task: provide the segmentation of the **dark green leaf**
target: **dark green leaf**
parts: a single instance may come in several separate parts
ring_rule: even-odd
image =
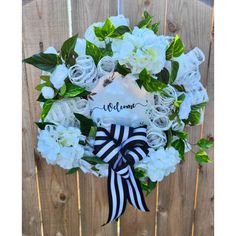
[[[184,93],[182,94],[178,97],[177,101],[174,102],[175,107],[179,108],[185,98],[185,94]]]
[[[115,26],[114,26],[109,18],[108,17],[103,26],[99,27],[94,26],[94,32],[96,36],[99,39],[97,40],[103,41],[110,35],[114,32],[115,28]]]
[[[94,60],[95,64],[97,65],[102,56],[102,53],[100,49],[94,44],[88,41],[86,41],[86,55],[90,55]]]
[[[199,140],[197,144],[200,148],[204,149],[208,149],[212,147],[214,143],[214,141],[212,140],[210,140],[202,138],[202,139]]]
[[[38,127],[40,130],[44,130],[47,124],[48,125],[56,125],[54,123],[50,122],[35,122],[35,123]]]
[[[186,91],[183,85],[179,85],[174,84],[170,85],[172,86],[177,90],[180,92],[186,92]]]
[[[210,163],[212,162],[209,158],[208,154],[203,150],[198,151],[195,155],[195,159],[199,164]]]
[[[182,132],[178,131],[176,131],[172,130],[173,135],[174,135],[180,138],[181,139],[186,140],[188,136],[188,133],[183,131]]]
[[[135,171],[135,177],[139,179],[146,177],[146,174],[144,170],[140,168],[136,168]]]
[[[66,174],[73,174],[77,172],[80,168],[78,167],[74,168],[73,168],[69,170],[68,170]]]
[[[169,82],[169,71],[165,68],[163,68],[161,72],[160,72],[156,75],[159,81],[165,84],[168,84]]]
[[[157,33],[159,29],[160,23],[154,23],[151,27],[150,29],[155,33]]]
[[[187,124],[188,123],[192,126],[196,125],[200,123],[201,115],[199,111],[191,110],[191,111],[187,120]]]
[[[42,75],[41,74],[40,79],[46,82],[50,83],[50,76],[48,75]]]
[[[38,102],[46,102],[48,100],[44,98],[41,92],[39,96],[37,99]]]
[[[97,130],[97,127],[95,126],[93,126],[90,128],[89,137],[91,137],[95,138]]]
[[[170,147],[173,139],[173,133],[171,129],[170,129],[165,132],[167,137],[167,142],[166,147]]]
[[[66,83],[64,83],[64,85],[60,88],[59,93],[61,96],[65,96],[64,95],[66,92],[67,86],[66,88]]]
[[[109,36],[111,38],[120,38],[122,37],[124,33],[129,32],[130,32],[130,28],[127,26],[122,25],[122,26],[117,27]]]
[[[43,87],[47,86],[50,87],[51,87],[51,83],[50,82],[46,82],[44,83],[39,84],[34,88],[38,91],[41,91]]]
[[[86,156],[82,157],[82,159],[88,162],[93,165],[100,164],[105,164],[105,162],[101,159],[95,156]]]
[[[181,159],[184,160],[185,143],[184,142],[182,139],[178,139],[174,141],[171,145],[179,152],[180,156]]]
[[[116,71],[123,75],[124,76],[132,72],[131,71],[130,69],[125,67],[124,65],[120,65],[118,62],[116,66]]]
[[[43,122],[46,117],[52,106],[54,102],[54,101],[53,99],[49,99],[44,102],[41,114],[41,118]]]
[[[54,54],[48,54],[40,53],[33,55],[33,56],[23,60],[23,62],[30,64],[44,71],[50,72],[54,72],[53,71],[57,65],[62,63],[60,58],[58,55]]]
[[[173,40],[172,40],[167,49],[166,54],[166,60],[170,60],[174,57],[179,57],[184,51],[184,46],[181,40],[177,34]]]
[[[66,85],[66,91],[63,96],[66,97],[74,97],[84,92],[85,90],[85,89],[76,85],[69,83]]]
[[[83,135],[88,136],[90,131],[91,127],[94,126],[94,123],[92,119],[88,118],[87,117],[83,115],[78,113],[74,113],[75,117],[80,121],[80,128]]]
[[[68,39],[64,42],[61,48],[61,55],[64,60],[66,65],[73,66],[75,64],[75,60],[78,55],[76,54],[74,50],[78,37],[77,33],[76,35],[75,35]]]
[[[171,72],[170,77],[170,81],[172,84],[175,80],[176,79],[179,68],[179,63],[176,61],[171,61]]]
[[[207,102],[205,102],[191,106],[191,110],[198,110],[204,108],[207,104]]]

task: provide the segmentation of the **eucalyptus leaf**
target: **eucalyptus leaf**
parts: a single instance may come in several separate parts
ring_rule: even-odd
[[[49,72],[53,72],[53,71],[57,65],[62,63],[62,62],[59,56],[55,54],[51,54],[43,53],[41,51],[41,53],[33,55],[32,57],[27,58],[22,61],[29,64],[30,64],[41,70]]]

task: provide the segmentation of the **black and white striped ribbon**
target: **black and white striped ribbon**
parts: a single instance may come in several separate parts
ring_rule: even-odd
[[[109,215],[106,224],[118,219],[123,213],[126,207],[126,200],[128,200],[132,206],[142,211],[149,211],[146,205],[139,181],[134,175],[134,170],[133,165],[138,161],[144,158],[148,153],[148,148],[146,134],[146,127],[143,126],[135,128],[113,124],[107,129],[99,127],[97,130],[94,148],[94,154],[105,162],[109,164],[108,185],[109,211]]]

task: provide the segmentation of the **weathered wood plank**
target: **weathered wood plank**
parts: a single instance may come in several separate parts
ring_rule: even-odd
[[[86,175],[80,172],[79,176],[80,190],[81,215],[82,235],[85,236],[97,235],[102,236],[113,236],[117,235],[117,222],[101,227],[102,224],[106,222],[108,215],[108,211],[107,184],[106,185],[107,178],[101,179],[91,175]],[[80,37],[83,37],[86,29],[89,25],[95,22],[104,21],[108,17],[112,15],[116,15],[116,1],[108,0],[104,0],[94,1],[90,0],[86,1],[78,0],[72,0],[71,3],[73,11],[72,12],[72,30],[73,34],[78,33]]]
[[[24,92],[23,97],[22,128],[22,186],[22,231],[23,235],[28,236],[37,236],[41,235],[41,229],[40,214],[38,206],[37,186],[36,179],[35,167],[34,156],[34,151],[32,137],[32,119],[30,109],[28,96],[29,96],[26,78],[25,67],[23,65],[23,84],[22,88]]]
[[[185,236],[190,236],[192,232],[192,227],[194,212],[194,201],[196,181],[197,167],[198,167],[193,158],[194,158],[191,153],[186,156],[186,162],[178,167],[176,173],[168,177],[160,184],[157,220],[157,235],[178,236],[187,235]],[[185,44],[187,50],[189,50],[196,46],[202,49],[206,57],[206,62],[201,67],[201,71],[203,82],[205,83],[207,76],[207,66],[210,44],[209,36],[211,29],[211,25],[212,7],[201,1],[175,0],[177,1],[168,1],[167,10],[167,22],[166,35],[179,34]],[[188,130],[190,143],[196,143],[200,136],[201,126],[189,129]]]
[[[37,158],[37,165],[38,169],[40,193],[44,232],[44,236],[58,235],[68,236],[75,235],[80,235],[79,230],[79,215],[77,203],[77,184],[75,175],[69,176],[65,175],[65,171],[57,167],[48,166],[42,158]],[[58,49],[64,40],[69,37],[68,28],[67,2],[63,0],[54,0],[50,1],[42,0],[33,0],[31,1],[23,1],[23,43],[25,56],[28,57],[35,53],[44,50],[49,46],[53,46]],[[29,91],[30,110],[32,113],[32,122],[37,121],[39,116],[39,105],[35,103],[38,94],[34,89],[39,80],[40,71],[28,65],[26,66],[27,80]],[[31,135],[32,140],[34,141],[32,145],[35,145],[36,129],[35,127]],[[28,158],[33,158],[29,156]]]
[[[155,228],[156,206],[156,194],[157,189],[155,189],[149,196],[145,197],[145,199],[149,208],[150,212],[146,213],[143,213],[135,209],[127,203],[127,208],[125,214],[121,217],[120,224],[120,236],[133,235],[140,235],[151,236],[155,234]],[[153,22],[160,22],[160,26],[159,33],[162,34],[164,33],[165,19],[165,14],[166,0],[157,1],[159,0],[150,1],[142,0],[137,0],[133,1],[123,0],[123,14],[130,19],[130,24],[133,26],[137,24],[141,19],[142,14],[145,9],[154,17]]]
[[[199,170],[199,182],[197,200],[197,206],[195,214],[195,226],[194,228],[195,236],[214,236],[214,164],[208,164],[202,166]],[[209,138],[214,137],[214,47],[212,42],[211,49],[209,71],[208,77],[206,83],[207,88],[209,97],[209,101],[208,105],[205,110],[205,118],[203,128],[203,137],[207,137]],[[214,149],[211,149],[208,153],[211,159],[213,160],[214,154]]]

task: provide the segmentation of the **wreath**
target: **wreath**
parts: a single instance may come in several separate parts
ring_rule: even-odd
[[[142,211],[148,211],[142,190],[150,193],[163,178],[176,170],[176,165],[183,161],[185,153],[191,150],[195,154],[195,160],[200,164],[211,162],[206,152],[213,144],[213,140],[201,139],[195,144],[190,144],[188,140],[188,134],[185,130],[185,126],[194,126],[202,123],[204,108],[208,101],[208,95],[200,80],[199,65],[204,62],[204,54],[198,47],[184,54],[184,45],[178,35],[171,37],[158,34],[159,23],[152,23],[153,17],[145,11],[140,22],[132,30],[129,24],[129,20],[122,15],[108,17],[105,22],[97,22],[88,27],[85,33],[84,40],[75,35],[65,41],[59,52],[51,46],[45,51],[23,60],[43,71],[36,89],[40,92],[38,99],[42,108],[39,122],[35,123],[39,127],[37,149],[48,164],[57,165],[67,170],[71,174],[79,170],[101,177],[108,176],[109,215],[106,223],[117,220],[125,210],[127,200],[134,207]],[[192,150],[193,145],[198,149]]]

